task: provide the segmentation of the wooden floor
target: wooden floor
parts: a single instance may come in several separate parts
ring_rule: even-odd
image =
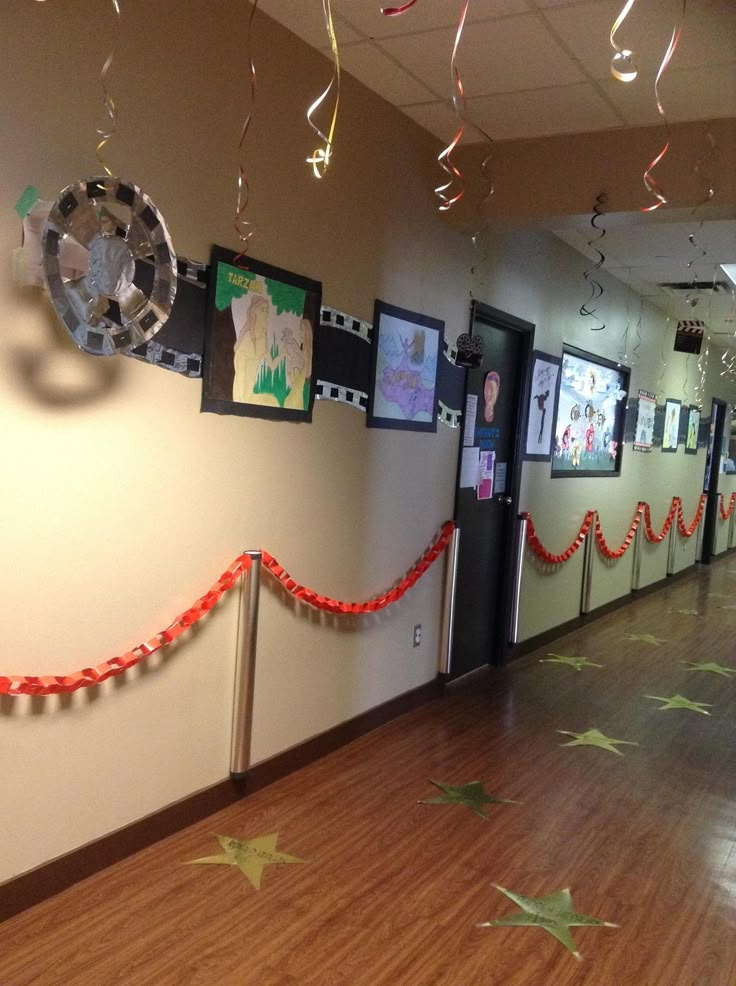
[[[0,984],[6,986],[465,986],[736,986],[736,679],[686,671],[683,660],[736,663],[736,563],[727,559],[644,598],[499,671],[490,672],[318,762],[0,926]],[[570,886],[577,910],[619,924],[619,928],[573,928],[584,961],[579,961],[541,928],[476,928],[515,909],[493,883],[536,898]],[[246,839],[278,831],[278,850],[304,858],[308,864],[268,866],[258,893],[233,866],[183,866],[185,861],[219,852],[213,832]],[[480,778],[490,791],[522,803],[489,806],[490,822],[460,806],[417,804],[434,793],[428,778],[459,785]],[[594,727],[615,738],[636,741],[619,757],[594,747],[562,748],[558,729],[582,732]],[[643,695],[677,694],[713,704],[711,717],[684,710],[661,711]],[[605,666],[582,671],[538,661],[549,652],[586,657]],[[623,639],[625,633],[650,633],[668,641],[661,646]],[[673,612],[695,608],[702,616]]]

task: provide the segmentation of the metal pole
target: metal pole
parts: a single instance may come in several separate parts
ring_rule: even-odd
[[[581,614],[586,614],[590,612],[591,604],[592,575],[593,565],[593,559],[594,531],[597,518],[597,512],[593,512],[592,525],[585,536],[583,566],[583,572],[581,592]]]
[[[439,674],[449,674],[451,669],[452,645],[455,611],[455,599],[459,549],[460,529],[456,526],[446,548],[445,575],[443,597],[443,606],[441,630],[440,657]]]
[[[523,569],[527,532],[527,516],[519,515],[519,524],[515,566],[515,579],[510,618],[510,624],[509,641],[512,645],[517,643],[518,639],[520,608],[520,601]]]
[[[676,549],[676,538],[678,534],[677,521],[677,517],[675,517],[670,528],[669,536],[668,555],[666,575],[670,576],[674,574],[674,570]]]
[[[696,538],[696,543],[695,562],[701,562],[702,558],[703,540],[703,534],[705,518],[705,507],[698,523]]]
[[[642,534],[642,522],[641,520],[636,530],[634,540],[634,554],[632,572],[632,591],[636,591],[640,589],[641,575]]]
[[[729,519],[729,527],[728,540],[727,545],[729,549],[733,546],[734,520],[736,516],[736,509],[732,509]]]
[[[232,716],[230,771],[231,777],[240,778],[246,776],[250,763],[258,618],[260,576],[262,552],[258,549],[243,552],[251,558],[251,567],[242,575],[238,623],[237,645]]]

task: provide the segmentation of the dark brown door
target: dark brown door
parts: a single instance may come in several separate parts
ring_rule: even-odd
[[[531,324],[476,302],[471,313],[471,334],[482,338],[484,346],[481,368],[468,370],[466,408],[471,410],[464,424],[456,493],[455,520],[460,530],[454,630],[450,675],[459,676],[488,663],[503,664],[508,647],[514,557],[522,447],[521,432],[525,417],[527,369],[531,352],[534,328]],[[468,485],[477,455],[479,462],[480,487]],[[492,467],[494,479],[481,479]],[[475,410],[475,425],[471,424],[473,406]]]

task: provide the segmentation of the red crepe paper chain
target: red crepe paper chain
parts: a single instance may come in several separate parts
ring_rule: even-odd
[[[719,510],[721,518],[724,521],[728,520],[732,513],[736,504],[736,492],[731,494],[728,507],[724,512],[724,499],[723,494],[719,494]]]
[[[560,554],[552,554],[543,546],[536,533],[531,516],[528,512],[521,515],[527,520],[527,541],[532,549],[542,561],[548,564],[560,564],[568,560],[581,546],[593,522],[595,511],[589,510],[586,515],[578,534],[570,546]]]
[[[615,560],[621,558],[630,545],[633,540],[641,520],[641,513],[642,503],[639,503],[630,528],[622,543],[618,549],[611,549],[607,544],[603,535],[598,515],[596,512],[595,527],[595,537],[600,551],[603,556],[610,560]]]
[[[670,509],[663,526],[659,534],[655,534],[652,528],[651,523],[650,508],[648,503],[644,502],[642,504],[645,526],[645,533],[647,540],[651,543],[660,543],[667,535],[678,511],[681,502],[678,497],[674,497]]]
[[[682,513],[682,503],[678,500],[677,511],[677,522],[679,532],[683,538],[689,538],[696,530],[701,518],[706,502],[707,498],[704,493],[701,497],[696,513],[690,525],[686,527]]]
[[[119,657],[115,657],[98,665],[66,675],[34,676],[0,676],[0,694],[40,696],[73,692],[81,688],[94,686],[110,678],[121,674],[173,641],[197,622],[216,605],[222,596],[236,585],[241,575],[251,567],[252,561],[250,554],[241,554],[220,577],[207,593],[181,614],[163,631]],[[334,613],[348,614],[374,612],[398,601],[422,576],[445,550],[455,528],[454,522],[447,522],[438,537],[401,581],[385,593],[364,603],[345,603],[330,599],[297,584],[268,552],[262,551],[262,563],[285,588],[303,602]]]

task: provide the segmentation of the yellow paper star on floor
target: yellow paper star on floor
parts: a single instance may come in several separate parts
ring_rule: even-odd
[[[544,659],[540,659],[540,663],[554,663],[571,666],[579,672],[584,667],[591,667],[602,668],[602,665],[589,661],[585,656],[568,656],[551,653]]]
[[[722,666],[713,662],[704,662],[700,663],[694,662],[684,662],[688,671],[694,671],[711,672],[726,677],[730,677],[736,674],[736,668],[726,666]]]
[[[307,861],[297,857],[276,851],[278,832],[248,840],[238,840],[231,837],[217,835],[216,837],[224,852],[219,854],[187,861],[190,864],[216,864],[237,866],[257,891],[260,887],[264,868],[270,864],[303,863]]]
[[[614,739],[606,736],[597,729],[592,729],[582,733],[577,733],[569,731],[557,730],[558,733],[574,737],[573,741],[559,745],[565,747],[582,746],[584,745],[595,746],[623,757],[623,753],[615,747],[618,745],[639,745],[634,741],[629,741]]]
[[[509,891],[498,885],[493,886],[520,907],[520,911],[495,920],[478,924],[477,927],[512,927],[533,926],[540,927],[549,933],[575,956],[579,961],[581,957],[569,928],[574,927],[618,927],[618,925],[576,912],[569,889],[561,890],[541,898],[532,898]]]
[[[703,703],[690,700],[678,694],[670,697],[648,695],[644,696],[649,699],[660,701],[666,704],[659,707],[660,710],[673,709],[686,709],[706,715],[712,715],[706,710],[706,706],[712,707],[712,703]]]
[[[623,635],[627,640],[645,642],[657,646],[668,641],[666,639],[658,638],[652,634],[646,633],[642,634],[627,633]]]

